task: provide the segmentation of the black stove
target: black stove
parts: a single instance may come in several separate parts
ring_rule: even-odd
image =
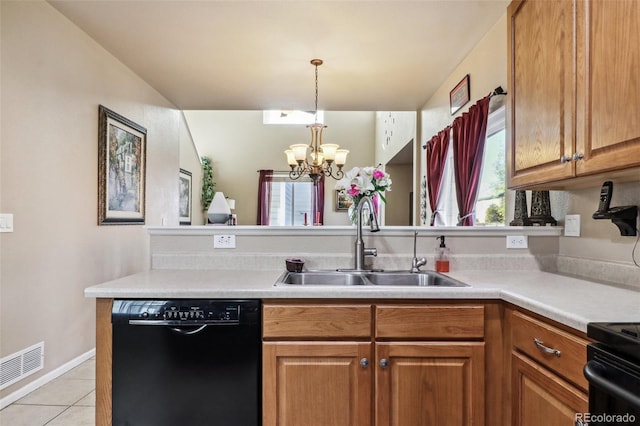
[[[587,333],[589,337],[610,349],[612,351],[636,361],[640,364],[640,323],[589,323],[587,329]]]
[[[584,373],[589,382],[589,426],[640,425],[640,323],[589,323],[587,329],[587,335],[595,341],[587,347],[587,363],[584,369]]]

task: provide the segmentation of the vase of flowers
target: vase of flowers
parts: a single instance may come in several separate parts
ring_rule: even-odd
[[[366,196],[371,198],[377,213],[379,199],[386,203],[383,192],[391,190],[391,185],[392,181],[390,175],[386,173],[379,167],[355,167],[345,173],[344,177],[337,182],[335,189],[343,192],[352,203],[349,209],[349,216],[352,224],[357,224],[357,207],[362,198]],[[367,213],[364,217],[370,217]]]

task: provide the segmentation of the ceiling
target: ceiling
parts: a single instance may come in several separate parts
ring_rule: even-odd
[[[256,110],[267,109],[291,109],[314,110],[314,69],[309,60],[320,57],[325,63],[319,67],[319,109],[338,111],[384,111],[419,110],[474,46],[505,13],[508,0],[418,0],[410,1],[332,0],[316,1],[294,0],[202,0],[194,1],[162,0],[47,0],[50,4],[79,27],[180,109]]]

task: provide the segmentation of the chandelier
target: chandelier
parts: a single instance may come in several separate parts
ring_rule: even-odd
[[[345,149],[339,149],[339,145],[335,144],[322,144],[322,135],[323,131],[327,126],[318,122],[317,116],[318,110],[318,67],[324,63],[321,59],[313,59],[309,62],[315,67],[315,123],[306,126],[311,130],[311,140],[310,144],[295,144],[290,146],[285,152],[290,169],[289,177],[295,180],[307,174],[315,183],[322,175],[338,179],[342,178],[344,174],[342,168],[346,162],[346,158],[349,151]],[[333,169],[334,163],[338,170]]]

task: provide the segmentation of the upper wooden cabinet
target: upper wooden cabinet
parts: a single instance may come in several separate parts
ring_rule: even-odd
[[[581,182],[574,178],[622,170],[640,166],[640,116],[636,113],[640,100],[640,80],[635,76],[640,60],[640,35],[637,29],[640,24],[640,2],[629,0],[610,2],[603,0],[515,0],[508,7],[508,69],[510,104],[507,123],[509,187],[569,187]],[[633,177],[633,170],[620,174]],[[640,177],[640,171],[635,171],[636,177]]]

